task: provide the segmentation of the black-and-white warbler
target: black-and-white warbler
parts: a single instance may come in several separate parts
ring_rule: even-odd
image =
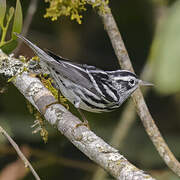
[[[46,65],[50,71],[52,76],[56,82],[61,93],[77,108],[92,112],[104,112],[111,111],[121,106],[122,103],[137,89],[139,85],[147,86],[152,84],[141,80],[133,73],[129,71],[125,70],[108,71],[104,71],[95,67],[84,64],[79,64],[75,63],[56,55],[49,51],[46,52],[41,49],[21,35],[16,34],[19,38],[23,40]]]

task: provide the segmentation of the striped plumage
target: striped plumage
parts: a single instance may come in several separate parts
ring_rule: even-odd
[[[71,62],[61,57],[56,55],[49,51],[46,52],[41,49],[22,36],[17,34],[16,34],[19,38],[23,40],[37,55],[43,61],[44,61],[50,71],[52,76],[55,80],[58,86],[58,88],[65,97],[77,108],[78,108],[93,112],[98,112],[111,111],[119,107],[132,93],[132,92],[136,90],[139,84],[144,81],[139,80],[135,74],[126,70],[106,71],[101,70],[95,67],[84,64],[83,65]],[[146,82],[144,85],[148,85]]]

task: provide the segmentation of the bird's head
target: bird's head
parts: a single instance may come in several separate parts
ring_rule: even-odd
[[[139,86],[152,86],[153,84],[140,80],[135,74],[129,71],[125,70],[118,70],[114,71],[110,71],[109,74],[110,75],[112,80],[119,92],[123,99],[123,101],[129,97]]]

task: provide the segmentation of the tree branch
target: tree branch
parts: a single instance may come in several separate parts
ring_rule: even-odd
[[[76,127],[81,121],[64,108],[61,104],[54,104],[48,107],[44,115],[45,119],[52,125],[55,127],[64,135],[81,151],[85,154],[92,160],[98,164],[107,171],[114,177],[117,179],[132,180],[132,179],[145,180],[153,180],[153,178],[147,174],[137,168],[129,162],[120,154],[119,154],[117,150],[113,148],[96,135],[85,126],[79,126],[77,129]],[[41,112],[43,112],[46,106],[56,101],[54,97],[42,84],[39,79],[29,76],[27,72],[23,72],[17,76],[13,83],[25,97],[32,104]],[[5,75],[15,75],[14,72],[18,73],[22,71],[26,65],[21,62],[16,58],[6,56],[1,50],[0,55],[0,73],[3,73]]]
[[[142,94],[139,88],[132,94],[132,96],[133,100],[136,108],[136,110],[144,126],[147,133],[158,151],[160,155],[168,166],[170,168],[179,176],[180,176],[180,164],[174,156],[172,152],[171,152],[159,131],[149,111]],[[134,72],[131,62],[126,49],[119,31],[113,16],[110,9],[107,4],[105,6],[106,11],[107,9],[107,13],[99,13],[103,21],[106,30],[108,34],[110,39],[116,55],[119,61],[119,63],[122,69],[126,69],[131,71]]]

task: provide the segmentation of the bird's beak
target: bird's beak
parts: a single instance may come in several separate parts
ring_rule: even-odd
[[[142,86],[154,86],[154,84],[150,83],[145,81],[139,80],[139,85]]]

